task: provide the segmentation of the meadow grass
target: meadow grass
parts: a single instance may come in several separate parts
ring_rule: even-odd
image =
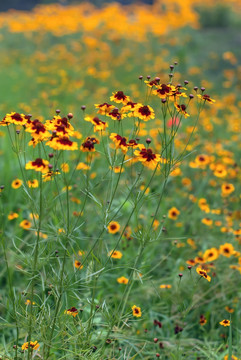
[[[0,355],[2,359],[172,359],[237,359],[241,357],[240,326],[240,275],[241,269],[240,236],[240,72],[237,24],[221,29],[195,29],[195,10],[190,5],[186,23],[177,27],[158,35],[159,27],[148,30],[153,19],[149,13],[149,24],[145,17],[150,8],[144,8],[138,24],[139,38],[124,31],[120,25],[126,11],[116,13],[116,25],[106,16],[117,9],[112,7],[96,15],[102,15],[104,24],[88,29],[90,18],[83,24],[84,29],[71,29],[72,10],[65,9],[66,17],[60,34],[62,15],[57,13],[49,31],[44,28],[53,20],[51,7],[44,8],[46,17],[36,33],[31,29],[33,12],[24,19],[25,27],[21,28],[21,14],[9,14],[1,24],[1,96],[1,198],[1,222]],[[141,23],[148,27],[143,35]],[[167,24],[170,18],[159,16]],[[109,103],[111,108],[99,105]],[[137,104],[127,105],[130,100]]]

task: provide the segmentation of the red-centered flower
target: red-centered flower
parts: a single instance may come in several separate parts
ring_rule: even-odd
[[[114,93],[111,94],[113,94],[110,98],[110,100],[115,102],[117,103],[121,103],[126,104],[129,100],[130,102],[130,100],[129,96],[127,96],[122,92],[124,91],[118,91]]]
[[[78,310],[74,307],[69,308],[71,309],[65,310],[65,314],[75,317],[78,315]]]
[[[169,93],[168,94],[169,97],[174,100],[180,97],[187,97],[187,96],[184,91],[183,93],[181,90],[186,90],[186,88],[179,86],[172,86],[171,88],[171,92]]]
[[[113,110],[106,114],[106,115],[110,117],[114,120],[118,120],[119,121],[123,119],[123,118],[127,116],[127,115],[121,112],[120,113],[118,108],[114,108]]]
[[[161,158],[159,154],[154,154],[151,148],[146,149],[144,146],[145,145],[139,145],[140,151],[138,150],[135,151],[134,154],[137,157],[138,161],[142,162],[143,164],[144,165],[151,168],[151,169],[155,169],[158,164],[161,160]]]
[[[207,274],[207,271],[200,267],[198,267],[197,266],[196,271],[200,276],[204,278],[208,281],[210,282],[211,281],[211,277]]]
[[[46,126],[48,130],[53,131],[55,135],[60,136],[66,136],[64,135],[73,136],[74,134],[74,129],[72,125],[70,124],[69,119],[65,117],[61,118],[60,116],[53,116],[55,117],[51,120],[47,120],[46,122]]]
[[[59,175],[61,173],[58,171],[50,171],[52,170],[48,171],[48,172],[43,174],[42,177],[44,182],[45,182],[53,180],[53,179],[55,175]]]
[[[49,162],[46,160],[44,160],[40,158],[38,158],[34,161],[30,161],[25,165],[25,169],[30,170],[28,169],[33,169],[33,170],[42,172],[43,173],[47,173],[49,170],[49,166],[48,168]]]
[[[136,108],[136,106],[137,108],[139,104],[137,103],[135,103],[130,101],[126,103],[127,104],[123,106],[121,110],[122,114],[124,111],[124,113],[129,112],[127,115],[129,116],[127,117],[131,117],[135,114],[133,114]]]
[[[162,99],[167,97],[167,95],[169,95],[171,91],[175,89],[175,87],[168,84],[162,84],[158,86],[157,85],[157,89],[153,90],[153,94],[158,96],[158,97]]]
[[[95,144],[99,144],[99,141],[94,137],[87,137],[85,141],[82,144],[80,148],[81,151],[86,152],[94,152],[95,150],[94,144],[95,146]]]
[[[159,84],[159,80],[155,79],[149,81],[147,80],[143,81],[145,82],[147,86],[152,88],[153,86],[157,86]]]
[[[74,142],[69,139],[68,136],[65,136],[61,137],[55,137],[50,139],[46,144],[55,150],[76,150],[78,149],[78,145],[77,142]]]
[[[143,120],[146,121],[151,120],[149,119],[154,119],[155,116],[154,111],[149,105],[145,105],[139,104],[139,106],[135,109],[134,114],[134,116],[138,117],[138,118]]]
[[[127,146],[131,148],[135,148],[139,146],[139,144],[133,139],[129,140],[129,142],[127,144]]]
[[[94,126],[94,132],[100,131],[104,131],[108,125],[107,123],[102,121],[97,117],[93,117],[87,116],[86,118],[85,116],[85,121],[91,122]]]
[[[120,148],[124,154],[127,152],[128,148],[127,142],[126,138],[119,135],[115,133],[111,133],[110,138],[114,143],[116,147],[116,149]]]
[[[26,130],[25,131],[30,133],[34,140],[41,141],[48,139],[51,135],[47,130],[44,124],[37,119],[35,119],[27,124],[26,126]]]
[[[99,110],[96,112],[102,115],[106,115],[110,113],[115,107],[114,105],[109,104],[105,102],[106,103],[100,104],[95,104],[95,108],[96,108]]]
[[[9,114],[5,114],[7,115],[3,118],[2,125],[7,125],[11,123],[15,124],[16,125],[24,125],[28,122],[29,118],[26,115],[17,113],[18,112],[12,112]]]
[[[212,100],[208,94],[206,94],[200,95],[199,93],[198,97],[201,99],[210,103],[215,103],[216,102],[213,98]]]
[[[175,106],[179,113],[181,113],[186,118],[190,116],[186,111],[186,105],[182,104],[180,105],[176,103],[175,102]]]

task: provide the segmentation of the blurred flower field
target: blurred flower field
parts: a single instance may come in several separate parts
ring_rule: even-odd
[[[0,285],[0,359],[70,359],[179,359],[241,359],[241,257],[240,160],[241,54],[240,19],[241,7],[239,1],[215,1],[207,5],[199,0],[156,0],[153,5],[135,4],[125,6],[115,3],[97,7],[87,2],[76,5],[41,5],[28,12],[14,11],[0,14],[0,74],[1,78],[0,129]]]

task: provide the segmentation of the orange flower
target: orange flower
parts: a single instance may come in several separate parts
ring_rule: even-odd
[[[25,219],[26,220],[24,220],[18,225],[21,227],[26,230],[30,229],[32,225],[31,222]]]
[[[207,321],[204,315],[200,315],[200,319],[199,322],[201,326],[205,325],[207,322]]]
[[[160,289],[169,289],[173,286],[172,285],[168,284],[162,284],[161,286],[160,284]]]
[[[113,252],[113,250],[109,252],[108,255],[110,257],[116,259],[121,259],[123,255],[120,251],[114,250]]]
[[[202,221],[202,223],[208,226],[211,226],[213,224],[213,220],[209,218],[203,218]]]
[[[125,286],[128,282],[129,281],[126,277],[122,276],[123,277],[117,278],[117,282],[121,284],[125,284]]]
[[[12,220],[17,218],[20,216],[16,213],[13,212],[9,213],[8,218],[8,220]]]
[[[76,260],[75,260],[74,264],[75,268],[80,269],[84,268],[83,267],[82,263],[80,261]]]
[[[114,234],[118,232],[120,228],[120,224],[119,223],[115,221],[111,221],[107,227],[109,232],[109,233]]]

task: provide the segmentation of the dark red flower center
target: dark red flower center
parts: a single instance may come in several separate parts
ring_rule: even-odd
[[[35,130],[35,133],[38,134],[41,132],[44,133],[46,130],[43,124],[37,119],[35,119],[32,123],[32,130]]]
[[[126,97],[123,92],[124,91],[118,91],[114,96],[116,99],[121,100],[125,100],[126,98]]]
[[[151,149],[143,149],[142,151],[141,149],[140,155],[144,158],[149,162],[155,159],[156,157],[156,156],[152,151]]]
[[[63,145],[70,146],[72,146],[73,142],[66,137],[62,137],[64,138],[60,138],[56,141],[59,143]]]
[[[22,116],[18,113],[13,113],[15,114],[11,115],[11,118],[14,120],[19,121],[23,121],[23,120]]]
[[[146,117],[151,115],[151,112],[148,106],[144,105],[146,106],[143,106],[138,109],[139,113],[143,116],[147,116]]]
[[[40,167],[45,166],[42,159],[41,158],[37,158],[36,160],[32,162],[32,166]]]

